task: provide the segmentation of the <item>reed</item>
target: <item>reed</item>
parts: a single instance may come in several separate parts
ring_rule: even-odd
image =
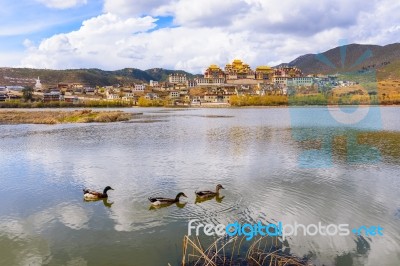
[[[275,237],[261,237],[254,240],[250,243],[244,240],[246,238],[236,236],[231,238],[223,237],[217,239],[212,244],[205,248],[198,237],[192,238],[185,236],[183,240],[183,253],[181,265],[186,266],[267,266],[313,266],[307,259],[301,259],[286,252],[281,242]]]
[[[74,103],[61,101],[41,102],[25,102],[17,100],[12,100],[10,101],[0,102],[0,108],[66,108],[70,107],[75,108],[79,107],[98,108],[102,108],[125,107],[130,107],[134,106],[134,102],[130,101],[112,100],[114,101],[106,100],[94,100],[86,101],[78,103]]]
[[[119,111],[93,111],[89,109],[84,110],[66,111],[0,111],[0,123],[5,124],[47,124],[70,123],[84,123],[97,122],[104,123],[109,122],[126,121],[132,119],[132,114],[127,113]]]

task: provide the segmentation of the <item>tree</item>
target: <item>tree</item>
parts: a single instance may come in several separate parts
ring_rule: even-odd
[[[33,89],[29,87],[25,87],[22,91],[23,92],[23,96],[22,97],[26,102],[34,100],[33,99]]]

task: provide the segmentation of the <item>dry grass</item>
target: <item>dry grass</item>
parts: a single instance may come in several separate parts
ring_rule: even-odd
[[[203,266],[207,265],[212,266],[273,266],[312,266],[312,264],[307,261],[285,253],[278,239],[269,237],[262,237],[255,240],[247,247],[244,247],[246,240],[243,239],[246,237],[235,237],[227,239],[223,237],[218,239],[207,248],[205,248],[197,237],[192,239],[185,235],[183,242],[183,249],[182,266]]]
[[[47,124],[70,123],[79,123],[102,122],[109,122],[126,121],[132,119],[132,114],[126,113],[119,111],[94,111],[86,109],[85,110],[65,111],[0,111],[0,123],[5,124]]]

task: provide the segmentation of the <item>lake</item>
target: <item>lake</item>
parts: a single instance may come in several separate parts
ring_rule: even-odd
[[[182,257],[182,239],[187,233],[189,220],[196,219],[204,223],[255,223],[259,221],[311,224],[349,224],[350,228],[363,226],[381,226],[384,230],[382,236],[320,236],[292,236],[288,238],[291,253],[301,257],[306,255],[317,265],[400,265],[400,107],[343,108],[310,107],[294,108],[190,109],[135,108],[122,110],[142,114],[127,122],[99,124],[21,125],[0,125],[0,191],[3,203],[0,209],[0,265],[169,265],[179,265]],[[186,204],[151,210],[148,198],[152,196],[174,197],[181,191],[187,195]],[[82,188],[101,190],[108,185],[114,188],[107,201],[87,202],[83,200]],[[218,182],[226,188],[221,191],[222,199],[195,203],[194,191],[203,189],[214,190]]]

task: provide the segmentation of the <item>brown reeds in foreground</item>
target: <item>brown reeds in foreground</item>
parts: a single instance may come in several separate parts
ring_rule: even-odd
[[[109,122],[126,121],[132,119],[132,114],[127,113],[120,111],[94,111],[86,109],[85,110],[65,111],[0,111],[0,124],[47,124],[70,123],[79,123],[102,122]]]
[[[183,247],[182,266],[264,266],[312,266],[312,264],[305,259],[301,259],[289,254],[285,253],[284,249],[277,238],[265,237],[261,237],[249,243],[246,242],[245,237],[238,237],[238,236],[230,238],[222,237],[213,242],[209,247],[205,248],[197,237],[192,239],[185,235],[183,242]]]

